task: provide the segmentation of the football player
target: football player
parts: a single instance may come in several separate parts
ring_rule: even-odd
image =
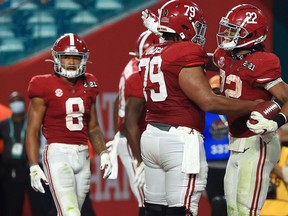
[[[113,167],[112,175],[108,178],[115,178],[118,176],[114,174],[114,167],[118,165],[113,163],[114,161],[117,162],[117,155],[118,155],[126,171],[129,178],[130,187],[134,195],[138,202],[139,210],[139,216],[141,215],[144,216],[145,212],[144,205],[144,194],[143,190],[144,180],[144,165],[142,161],[140,153],[139,152],[140,157],[134,156],[131,152],[130,145],[127,144],[126,134],[124,126],[125,108],[126,102],[129,97],[133,96],[143,98],[143,94],[142,81],[138,72],[138,64],[143,52],[150,46],[154,44],[159,43],[159,37],[147,30],[147,31],[142,32],[136,42],[135,51],[128,53],[133,56],[125,67],[121,75],[119,83],[119,93],[117,98],[115,102],[117,106],[114,106],[117,115],[114,116],[117,130],[114,139],[111,144],[109,141],[106,145],[111,145],[112,143],[110,154]],[[135,127],[135,130],[140,128],[139,132],[142,133],[145,127],[145,109],[139,109],[135,112],[141,116],[142,116],[139,121]],[[115,154],[111,154],[111,153],[115,151]]]
[[[265,51],[263,43],[267,36],[268,28],[267,19],[261,10],[253,5],[249,4],[241,4],[232,8],[220,21],[217,37],[218,48],[215,50],[213,58],[215,64],[220,69],[222,94],[230,98],[250,100],[253,101],[257,99],[271,100],[275,97],[283,102],[287,101],[288,90],[285,84],[281,78],[281,70],[279,58],[275,54]],[[276,133],[268,133],[261,135],[257,135],[248,129],[246,125],[249,115],[234,114],[236,115],[227,115],[230,134],[229,148],[231,152],[228,162],[224,179],[224,188],[228,211],[228,216],[241,215],[246,216],[259,215],[261,209],[266,198],[269,184],[269,177],[271,171],[279,159],[280,149],[279,138]],[[252,119],[259,120],[259,113],[253,112],[251,116]],[[257,128],[260,123],[253,125],[248,122],[249,128]]]
[[[155,22],[157,26],[157,30],[166,42],[149,47],[143,54],[139,64],[140,73],[143,78],[144,95],[147,109],[146,118],[147,126],[141,137],[141,154],[145,167],[145,206],[148,216],[175,215],[173,216],[198,215],[198,203],[206,185],[208,168],[203,145],[203,132],[205,124],[205,111],[216,112],[220,114],[230,114],[239,112],[243,114],[248,114],[258,102],[254,101],[243,101],[217,96],[211,89],[205,75],[204,68],[208,58],[203,48],[205,41],[206,22],[199,6],[189,0],[173,0],[165,3],[159,10],[159,16]],[[145,24],[155,17],[145,11],[142,18]],[[135,116],[126,113],[128,121]],[[127,125],[127,129],[133,133],[133,128]],[[135,139],[139,139],[136,134],[134,131]],[[136,121],[135,118],[129,121]]]
[[[108,152],[106,150],[103,136],[97,119],[96,106],[96,97],[98,93],[98,83],[93,74],[85,73],[86,65],[89,55],[89,50],[84,40],[77,35],[72,33],[67,33],[57,39],[52,48],[52,52],[55,74],[39,75],[33,77],[29,83],[28,92],[30,103],[28,111],[27,145],[26,148],[30,166],[31,186],[37,191],[45,193],[42,185],[42,181],[50,187],[59,216],[68,216],[72,215],[79,216],[82,205],[90,186],[91,173],[90,168],[90,162],[88,150],[88,138],[97,154],[100,154],[101,162],[101,170],[105,169],[103,178],[107,178],[110,174],[112,168]],[[38,165],[39,133],[42,124],[42,132],[47,141],[43,154],[43,159],[44,173]]]

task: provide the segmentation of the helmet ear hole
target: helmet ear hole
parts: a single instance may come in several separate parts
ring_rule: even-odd
[[[252,38],[253,36],[254,34],[255,36],[255,33],[251,33],[247,35],[246,38]]]
[[[187,31],[189,31],[191,29],[185,25],[182,25],[182,28]]]

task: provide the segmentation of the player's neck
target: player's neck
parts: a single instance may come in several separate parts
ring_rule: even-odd
[[[59,77],[65,81],[65,82],[71,86],[74,86],[77,80],[77,78],[68,78],[61,76]]]
[[[241,50],[238,52],[234,54],[238,55],[244,55],[251,52],[251,50]]]

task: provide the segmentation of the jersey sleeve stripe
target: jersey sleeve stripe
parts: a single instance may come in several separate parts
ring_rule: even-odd
[[[206,64],[204,63],[206,62],[192,62],[194,63],[190,63],[186,65],[184,66],[186,67],[199,66]]]

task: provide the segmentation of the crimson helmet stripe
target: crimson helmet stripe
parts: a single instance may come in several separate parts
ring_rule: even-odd
[[[162,8],[166,7],[166,5],[170,4],[172,2],[179,1],[177,0],[171,0],[167,2],[159,9],[162,10]]]
[[[242,6],[242,4],[238,5],[234,7],[227,13],[226,17],[227,19],[229,15],[233,12],[234,12],[235,8],[236,10],[237,8]]]

